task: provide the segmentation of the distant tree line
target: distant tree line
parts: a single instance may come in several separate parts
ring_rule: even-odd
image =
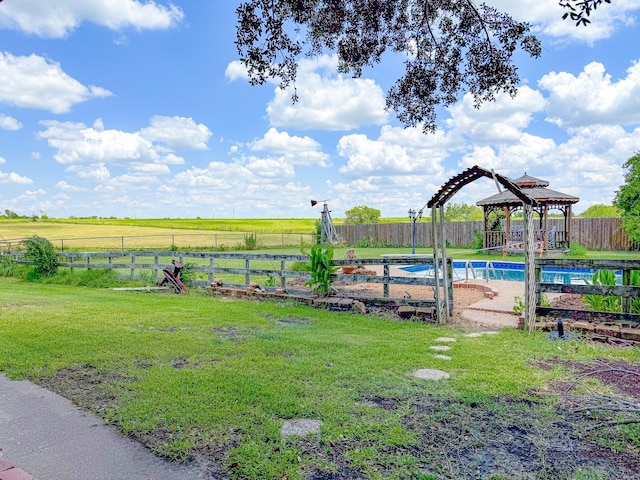
[[[21,215],[9,209],[4,209],[4,213],[0,213],[0,218],[13,219],[29,219],[33,221],[37,220],[39,218],[45,220],[49,218],[43,211],[40,217],[34,214],[30,215]]]

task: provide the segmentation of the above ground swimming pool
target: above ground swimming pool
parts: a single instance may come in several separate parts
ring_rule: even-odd
[[[499,261],[487,261],[455,260],[453,264],[453,280],[487,279],[492,280],[519,281],[524,282],[524,263]],[[546,283],[569,284],[586,284],[585,280],[590,281],[595,270],[589,269],[556,268],[552,269],[542,268],[542,281]],[[412,265],[399,268],[405,271],[418,275],[433,276],[433,267],[428,265]],[[617,272],[617,282],[622,283],[618,272]]]

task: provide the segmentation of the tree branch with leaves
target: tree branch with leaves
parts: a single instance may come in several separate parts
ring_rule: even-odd
[[[463,93],[471,92],[477,108],[485,101],[492,101],[503,91],[514,97],[520,79],[512,57],[519,48],[536,59],[541,53],[540,43],[530,32],[528,24],[516,21],[507,14],[485,5],[478,6],[470,0],[246,0],[237,9],[238,17],[236,47],[247,70],[251,84],[262,84],[271,79],[277,79],[283,89],[293,86],[292,101],[298,101],[295,85],[298,61],[303,55],[314,56],[333,51],[338,57],[338,72],[356,77],[362,76],[365,69],[381,64],[385,55],[394,53],[404,59],[404,72],[387,91],[386,104],[406,127],[421,125],[425,133],[437,130],[436,107],[454,104]]]
[[[559,5],[567,10],[562,17],[564,20],[569,19],[576,22],[576,26],[582,25],[585,26],[592,22],[586,17],[589,17],[593,11],[597,10],[598,6],[604,3],[610,4],[612,0],[563,0],[558,3]]]

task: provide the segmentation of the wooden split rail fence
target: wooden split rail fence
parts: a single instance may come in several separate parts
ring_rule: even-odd
[[[632,312],[632,301],[640,297],[640,285],[631,285],[632,270],[640,270],[640,261],[628,260],[565,259],[535,259],[536,290],[536,316],[541,317],[551,317],[555,319],[571,319],[577,329],[615,339],[628,340],[638,343],[640,339],[640,312]],[[543,307],[540,303],[544,292],[571,294],[612,296],[621,297],[621,312],[610,312],[549,307]],[[542,268],[552,269],[557,268],[571,268],[588,269],[593,271],[604,270],[620,272],[621,280],[621,285],[565,284],[542,282]]]
[[[109,269],[128,270],[131,278],[135,278],[137,272],[151,271],[156,279],[161,278],[163,269],[171,267],[171,259],[176,260],[188,267],[189,271],[206,276],[208,280],[193,280],[190,284],[202,287],[210,286],[222,274],[225,286],[245,288],[256,282],[271,278],[275,280],[272,290],[277,285],[283,289],[287,289],[287,280],[299,279],[305,282],[312,278],[309,271],[291,270],[295,262],[309,262],[307,255],[291,255],[203,252],[177,252],[169,251],[149,252],[145,251],[124,253],[120,251],[114,252],[59,252],[60,267],[74,269]],[[422,265],[425,269],[433,271],[434,262],[432,257],[387,256],[382,258],[362,258],[346,260],[335,260],[331,263],[337,267],[349,265],[367,267],[382,266],[382,275],[345,274],[338,270],[333,276],[333,280],[349,284],[370,283],[383,285],[383,299],[391,300],[388,289],[391,284],[422,286],[426,288],[435,288],[435,278],[431,276],[391,275],[391,268],[412,265]],[[453,307],[453,274],[451,257],[446,259],[449,297],[447,303],[451,314]],[[393,298],[396,305],[415,305],[436,304],[432,301],[403,298]],[[30,263],[20,259],[20,254],[13,254],[17,263],[24,264]],[[238,279],[244,277],[244,283],[232,283]],[[438,279],[442,286],[442,275]],[[441,264],[438,271],[442,271]]]

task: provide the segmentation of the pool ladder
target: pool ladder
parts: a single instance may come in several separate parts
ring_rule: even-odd
[[[469,279],[469,271],[471,271],[472,276],[473,280],[477,278],[476,271],[471,260],[465,260],[465,277],[464,279],[457,273],[454,267],[454,281],[459,281],[463,280],[468,283]],[[493,272],[495,278],[497,276],[494,265],[489,259],[485,264],[484,271],[485,269],[485,281],[488,282],[490,278],[490,272]],[[429,269],[425,272],[425,276],[434,276],[435,269]]]
[[[469,282],[469,271],[470,269],[473,276],[473,280],[477,278],[475,269],[471,260],[466,260],[465,265],[465,282]],[[485,264],[484,271],[485,269],[485,281],[489,283],[490,275],[490,271],[494,273],[494,277],[497,277],[494,265],[493,265],[492,261],[488,260]]]

